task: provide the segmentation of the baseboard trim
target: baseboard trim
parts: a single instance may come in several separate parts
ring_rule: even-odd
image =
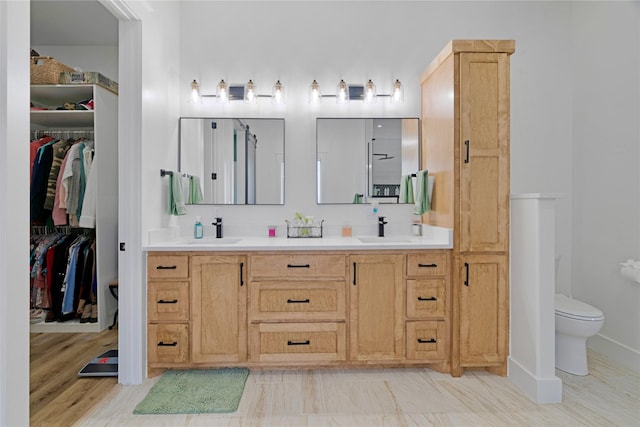
[[[560,403],[562,400],[562,383],[561,379],[555,376],[547,378],[537,378],[511,357],[509,359],[509,368],[508,377],[512,383],[519,387],[522,391],[534,401],[541,404],[550,403]]]
[[[588,339],[587,344],[588,348],[602,354],[613,361],[637,373],[640,373],[640,352],[610,338],[600,334],[598,334]]]

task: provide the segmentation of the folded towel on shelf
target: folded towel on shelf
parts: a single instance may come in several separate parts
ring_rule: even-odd
[[[189,178],[189,186],[188,199],[187,204],[197,204],[203,201],[203,194],[199,178],[196,176],[191,175]]]
[[[400,190],[399,203],[410,203],[408,204],[414,203],[414,194],[413,183],[411,175],[404,175],[402,179],[400,186]]]
[[[360,204],[362,203],[362,199],[363,195],[357,193],[354,195],[353,204]]]
[[[177,173],[172,173],[174,174],[169,175],[169,215],[186,215],[186,209],[184,200],[183,187],[183,180],[181,175]]]
[[[422,170],[417,173],[416,180],[416,187],[415,202],[414,206],[413,213],[417,215],[421,215],[430,210],[430,202],[428,192],[428,170]]]

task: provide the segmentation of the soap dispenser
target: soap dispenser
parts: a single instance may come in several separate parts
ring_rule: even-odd
[[[203,227],[201,221],[201,217],[197,216],[195,221],[194,228],[194,237],[195,239],[199,239],[203,238]]]

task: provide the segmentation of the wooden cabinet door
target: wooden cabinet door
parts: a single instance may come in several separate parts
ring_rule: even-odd
[[[192,352],[192,361],[196,363],[207,362],[234,362],[245,361],[247,356],[247,318],[246,307],[247,301],[246,258],[242,256],[203,256],[192,256],[192,287],[191,298],[192,320],[191,338]]]
[[[403,346],[404,340],[403,255],[355,255],[350,257],[350,355],[350,360],[395,360],[403,358],[404,350]]]
[[[509,77],[509,66],[508,55],[503,53],[460,53],[460,154],[459,158],[460,176],[460,252],[504,252],[508,250],[509,210]]]
[[[457,284],[459,296],[460,354],[460,365],[464,367],[485,366],[494,366],[506,362],[508,333],[509,300],[507,284],[508,264],[508,259],[506,255],[461,255],[456,263]]]

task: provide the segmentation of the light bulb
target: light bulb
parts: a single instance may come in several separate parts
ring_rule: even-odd
[[[397,78],[393,84],[393,88],[391,96],[391,102],[394,103],[398,103],[403,101],[403,87],[401,83]]]
[[[216,95],[218,102],[226,102],[229,100],[227,86],[226,82],[223,80],[221,80],[217,87],[217,91]]]
[[[199,86],[198,82],[194,79],[191,84],[191,102],[194,103],[199,103],[201,98],[200,97]]]
[[[349,98],[348,89],[348,85],[343,81],[345,80],[341,80],[338,85],[337,92],[337,97],[336,99],[338,103],[344,103],[348,102]]]
[[[252,81],[251,78],[246,85],[245,88],[245,101],[248,102],[255,102],[257,98],[256,99],[255,92],[255,85]]]
[[[276,104],[283,104],[284,102],[284,87],[278,79],[274,86],[273,85],[272,98],[272,102]]]
[[[309,103],[313,104],[317,104],[321,102],[320,86],[316,80],[314,79],[310,86],[309,95]]]
[[[370,78],[366,84],[365,83],[365,88],[364,101],[368,103],[370,103],[375,102],[376,96],[376,87],[374,83],[373,83],[371,79]]]

